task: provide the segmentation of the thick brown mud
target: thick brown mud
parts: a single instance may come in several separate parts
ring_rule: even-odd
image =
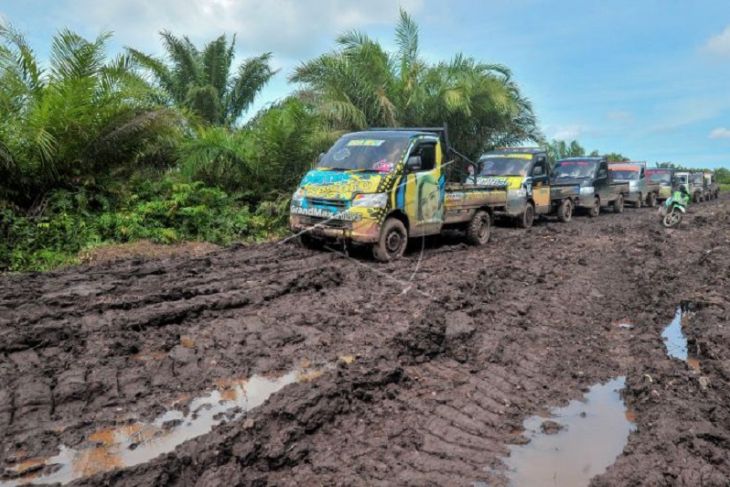
[[[515,446],[526,443],[524,421],[534,415],[543,416],[584,396],[592,385],[626,376],[622,395],[635,426],[616,462],[590,481],[592,485],[728,485],[730,459],[730,199],[694,205],[679,230],[663,230],[651,208],[575,220],[567,224],[540,222],[528,231],[498,225],[488,246],[471,249],[453,237],[429,240],[423,252],[419,243],[400,262],[384,265],[327,252],[312,252],[289,244],[230,248],[199,256],[122,260],[52,273],[3,276],[0,286],[0,483],[42,482],[70,465],[48,460],[69,451],[91,455],[73,476],[78,485],[505,485],[509,483],[508,455]],[[124,460],[145,442],[119,441],[119,430],[131,437],[152,423],[159,438],[181,426],[178,420],[194,418],[200,397],[213,397],[211,409],[236,400],[246,378],[276,378],[290,371],[310,368],[317,371],[280,388],[257,407],[218,411],[210,421],[212,429],[148,460],[126,468]],[[661,334],[680,305],[687,311],[682,324],[689,354],[700,366],[669,357]]]

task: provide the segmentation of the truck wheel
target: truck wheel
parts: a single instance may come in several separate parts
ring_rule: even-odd
[[[466,236],[467,242],[472,245],[481,245],[486,244],[489,240],[491,232],[491,217],[486,211],[478,210],[475,214],[467,227]]]
[[[594,200],[594,205],[590,209],[588,213],[589,217],[593,218],[598,216],[600,213],[600,201],[598,197],[597,196]]]
[[[641,208],[643,205],[642,196],[640,193],[639,196],[634,205],[636,209],[637,208]]]
[[[313,250],[320,250],[323,246],[322,240],[316,238],[306,233],[304,233],[299,236],[299,243],[305,248]]]
[[[693,196],[693,201],[694,203],[698,203],[700,202],[700,198],[699,193],[695,192]]]
[[[647,206],[651,208],[654,208],[656,205],[656,197],[655,193],[652,192],[651,194],[650,192],[647,198]]]
[[[566,223],[570,221],[572,217],[573,211],[573,205],[571,199],[566,199],[562,201],[557,213],[559,221]]]
[[[624,210],[624,202],[623,195],[619,194],[617,198],[614,200],[613,205],[613,212],[616,213],[622,213]]]
[[[376,259],[382,262],[387,262],[397,260],[404,254],[408,240],[408,235],[405,225],[399,220],[395,218],[387,218],[382,227],[378,241],[373,247],[373,254]]]
[[[519,219],[519,226],[522,228],[529,228],[533,225],[535,214],[534,206],[530,203],[528,203],[523,213]]]

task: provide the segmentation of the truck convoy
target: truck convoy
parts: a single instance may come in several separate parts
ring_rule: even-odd
[[[629,183],[614,181],[608,169],[608,163],[606,157],[574,157],[557,161],[552,171],[551,184],[552,191],[555,198],[559,194],[564,198],[569,198],[573,204],[575,208],[587,211],[589,216],[594,217],[598,216],[602,207],[611,207],[616,214],[623,212],[625,199],[629,192]]]
[[[629,183],[629,191],[625,198],[625,202],[631,203],[635,207],[639,208],[645,204],[650,207],[655,207],[659,195],[660,185],[646,178],[645,172],[646,162],[639,162],[627,161],[629,162],[613,163],[609,164],[609,171],[614,181]]]
[[[343,135],[320,159],[315,168],[306,174],[293,196],[290,211],[290,227],[306,246],[317,246],[327,241],[338,240],[371,247],[375,258],[383,262],[400,258],[404,252],[409,238],[437,234],[448,228],[464,229],[468,243],[479,245],[488,242],[494,209],[506,206],[507,190],[506,186],[478,184],[473,177],[464,181],[447,181],[447,174],[464,174],[469,171],[452,171],[448,166],[459,164],[474,165],[449,146],[446,128],[414,128],[410,129],[376,129]]]
[[[489,241],[492,221],[497,217],[516,220],[523,228],[531,227],[536,216],[555,216],[561,221],[568,222],[576,209],[583,209],[592,217],[598,216],[602,208],[611,207],[616,214],[623,212],[625,200],[640,206],[646,201],[650,206],[671,192],[670,183],[687,185],[691,195],[704,199],[717,195],[717,185],[703,173],[676,172],[673,178],[670,170],[646,170],[643,164],[627,163],[609,165],[605,157],[580,157],[560,159],[551,170],[546,152],[538,148],[510,148],[487,153],[474,163],[450,146],[446,128],[370,129],[344,135],[325,153],[321,155],[315,167],[304,176],[291,200],[289,224],[304,246],[320,247],[329,242],[342,242],[369,247],[377,261],[391,261],[402,257],[410,238],[438,234],[446,230],[461,230],[470,244],[481,245]]]

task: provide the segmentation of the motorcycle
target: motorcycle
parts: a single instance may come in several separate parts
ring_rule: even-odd
[[[686,212],[688,202],[688,198],[684,196],[681,192],[676,191],[673,196],[666,200],[664,204],[660,209],[660,216],[664,227],[669,228],[677,227],[681,223],[683,216]]]

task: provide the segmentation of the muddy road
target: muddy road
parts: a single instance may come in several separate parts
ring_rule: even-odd
[[[525,421],[545,416],[541,434],[563,435],[580,430],[555,411],[568,411],[595,392],[617,398],[629,424],[606,464],[589,477],[592,485],[730,485],[730,198],[694,205],[680,230],[661,229],[652,209],[627,209],[625,214],[575,218],[571,223],[541,222],[527,231],[505,226],[496,227],[491,244],[481,248],[466,247],[456,239],[416,243],[403,260],[386,265],[326,252],[315,253],[289,244],[230,248],[199,257],[126,260],[52,273],[0,276],[0,485],[71,481],[78,485],[505,485],[516,478],[507,457],[515,448],[538,441],[529,436]],[[688,358],[670,358],[661,334],[680,308]],[[614,442],[596,435],[593,443]]]

